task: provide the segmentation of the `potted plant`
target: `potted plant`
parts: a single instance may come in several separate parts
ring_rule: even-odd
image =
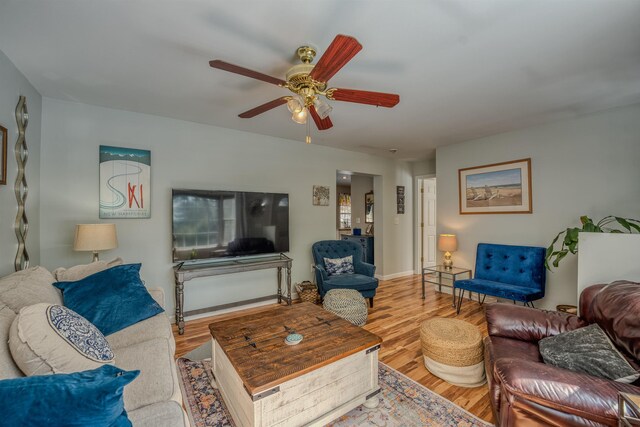
[[[589,216],[580,216],[582,227],[578,227],[568,228],[560,232],[554,239],[546,251],[545,260],[545,266],[548,270],[552,270],[548,262],[552,261],[552,266],[557,268],[561,260],[570,253],[575,254],[578,252],[579,232],[612,233],[640,233],[640,220],[618,217],[610,215],[603,218],[595,224]],[[564,233],[560,248],[555,251],[555,245]]]

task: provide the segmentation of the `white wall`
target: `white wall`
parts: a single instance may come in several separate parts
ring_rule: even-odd
[[[452,232],[458,235],[459,250],[453,254],[455,265],[474,267],[476,246],[480,242],[543,246],[548,246],[557,233],[566,227],[579,225],[579,216],[586,214],[597,220],[609,214],[626,217],[640,218],[640,104],[578,118],[438,148],[436,152],[438,233]],[[459,215],[457,169],[518,159],[532,158],[532,180],[533,214]],[[568,256],[561,263],[559,268],[548,274],[546,295],[541,305],[550,309],[559,303],[575,304],[577,300],[577,256]]]
[[[26,139],[29,155],[26,165],[26,176],[28,187],[28,192],[26,204],[26,212],[29,224],[26,246],[30,259],[30,266],[38,265],[40,258],[40,234],[39,201],[41,128],[42,97],[4,54],[0,50],[0,124],[8,129],[7,152],[7,186],[0,186],[0,277],[14,271],[14,261],[18,245],[14,229],[14,224],[17,212],[17,202],[13,188],[17,174],[17,164],[14,152],[14,147],[17,139],[18,133],[15,117],[15,108],[21,95],[26,96],[29,120],[26,132]]]
[[[640,252],[640,234],[589,233],[580,233],[579,240],[577,286],[578,294],[591,285],[602,283],[609,283],[616,280],[640,281],[640,264],[637,259]]]
[[[162,286],[168,297],[168,307],[171,311],[174,305],[171,254],[171,188],[229,189],[244,191],[286,192],[290,194],[290,255],[293,259],[293,282],[312,279],[310,246],[314,241],[335,238],[336,170],[351,170],[379,176],[373,181],[376,194],[376,218],[385,218],[379,227],[376,219],[376,235],[380,234],[388,251],[380,249],[381,258],[377,258],[378,273],[391,274],[412,269],[412,236],[410,215],[405,215],[395,224],[395,185],[412,185],[409,163],[324,147],[166,118],[44,98],[43,122],[42,207],[42,229],[41,248],[42,264],[49,268],[88,262],[91,254],[72,252],[74,224],[85,222],[98,222],[98,148],[101,144],[151,150],[152,174],[152,218],[116,220],[120,245],[118,249],[101,254],[101,260],[121,256],[128,262],[143,262],[142,274],[148,286]],[[186,284],[185,310],[189,310],[272,294],[275,290],[275,271],[266,270],[208,279],[197,279]],[[313,184],[331,186],[331,203],[329,207],[312,206],[312,188]]]
[[[436,158],[433,159],[418,161],[411,162],[412,173],[414,177],[418,176],[422,176],[431,175],[436,173]]]

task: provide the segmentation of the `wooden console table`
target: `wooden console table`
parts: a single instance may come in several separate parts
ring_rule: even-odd
[[[180,335],[184,334],[184,316],[193,315],[267,300],[277,297],[278,303],[284,301],[291,306],[291,273],[292,259],[283,254],[273,256],[256,258],[242,258],[210,263],[184,265],[179,264],[173,267],[175,280],[175,292],[176,308],[175,315],[176,323]],[[277,294],[264,297],[246,300],[184,312],[184,283],[192,279],[197,278],[266,269],[277,268]],[[282,268],[286,268],[286,276],[287,294],[282,293]]]

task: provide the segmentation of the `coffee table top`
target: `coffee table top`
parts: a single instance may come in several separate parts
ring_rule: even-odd
[[[313,304],[306,302],[289,306],[280,306],[258,313],[212,323],[209,327],[212,336],[223,350],[251,395],[256,394],[343,358],[381,343],[381,338]],[[295,332],[303,335],[303,341],[296,345],[287,345],[284,341],[287,335]]]

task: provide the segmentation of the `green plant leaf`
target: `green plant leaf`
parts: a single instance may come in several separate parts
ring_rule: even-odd
[[[625,218],[608,215],[603,218],[595,224],[590,217],[584,215],[580,216],[581,228],[575,227],[569,227],[559,233],[555,237],[545,252],[545,268],[551,271],[550,262],[554,267],[558,267],[560,261],[570,253],[574,254],[578,253],[579,233],[582,232],[613,233],[618,234],[626,232],[618,228],[613,228],[607,225],[614,223],[614,227],[620,226],[629,233],[635,232],[640,233],[640,220],[629,218]],[[555,250],[555,244],[562,238],[559,250]]]
[[[629,225],[638,232],[640,233],[640,225],[634,223],[629,220],[628,221]]]
[[[631,232],[631,227],[628,221],[624,218],[619,217],[615,217],[616,221],[621,225],[627,230],[630,232]]]
[[[586,232],[602,232],[602,231],[599,227],[592,223],[588,223],[583,226],[583,231]]]
[[[607,216],[606,216],[599,221],[598,222],[596,225],[600,227],[614,221],[614,217],[611,215]]]
[[[556,258],[553,263],[554,267],[558,268],[559,263],[568,253],[567,249],[563,251],[560,251],[556,257]]]

